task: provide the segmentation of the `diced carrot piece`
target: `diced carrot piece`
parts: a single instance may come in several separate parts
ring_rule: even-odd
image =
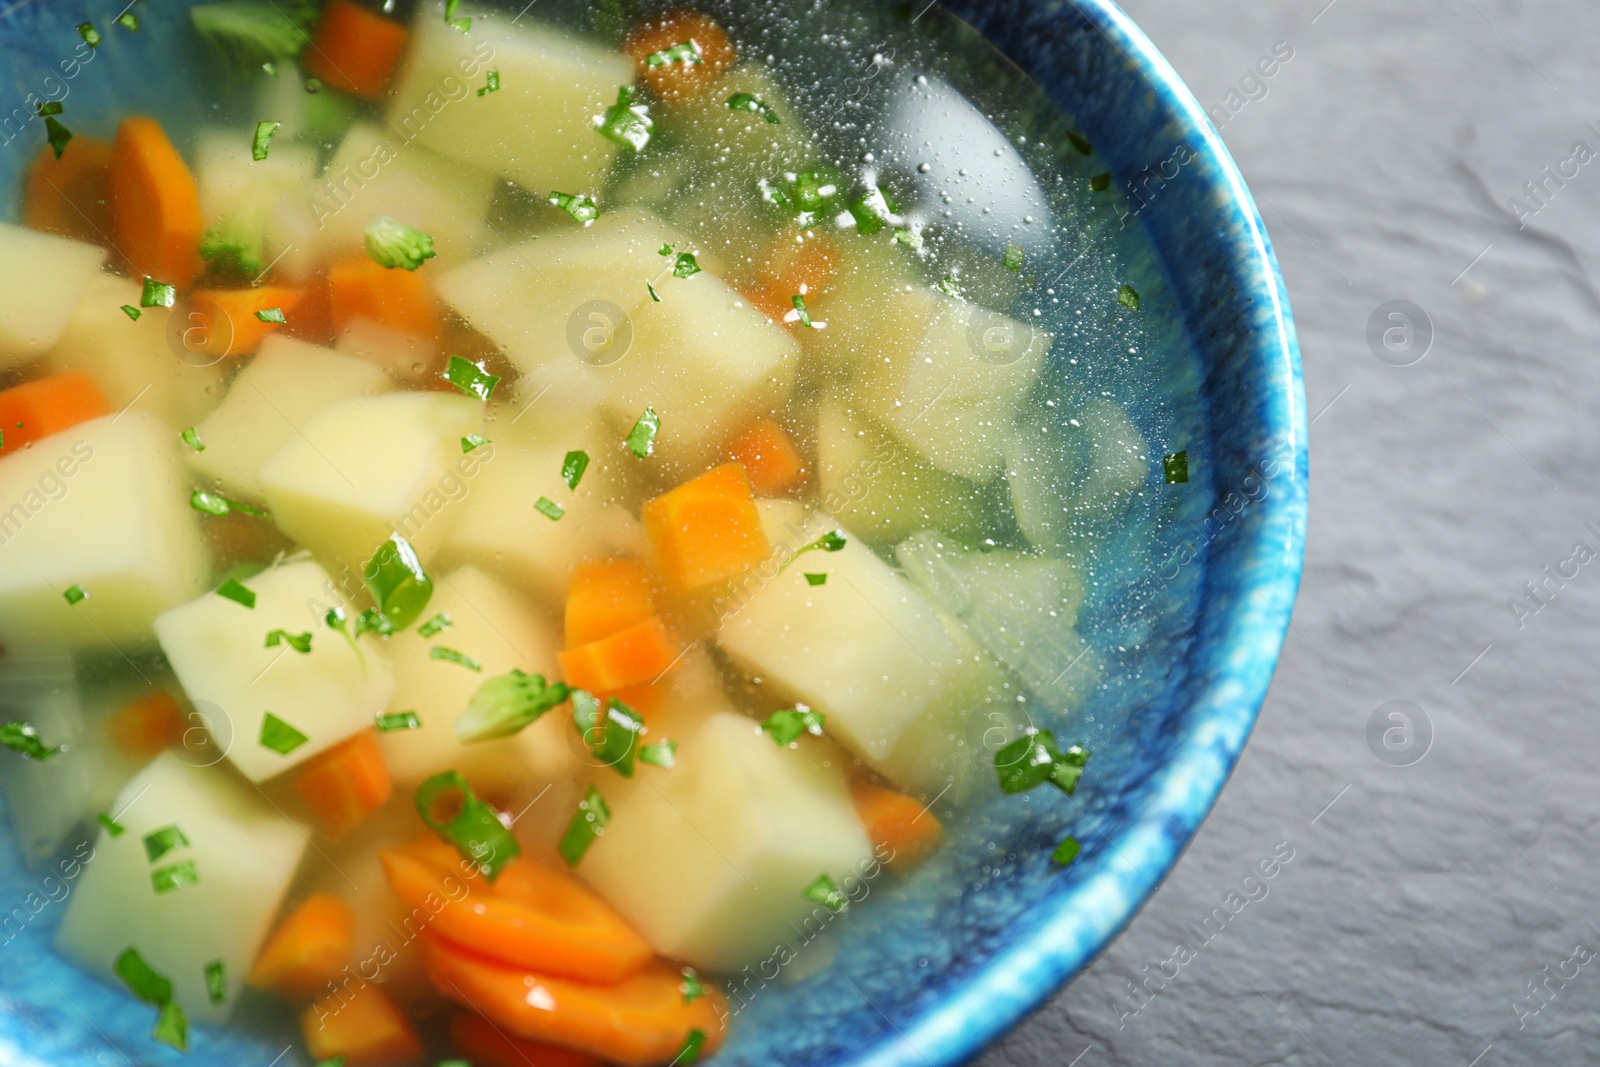
[[[302,53],[301,61],[306,71],[327,85],[366,99],[377,99],[387,91],[408,40],[408,30],[402,25],[350,0],[334,0],[321,16],[310,44]]]
[[[354,917],[350,907],[337,897],[326,893],[316,893],[309,897],[278,924],[268,937],[251,968],[247,981],[253,987],[296,999],[308,999],[339,975],[349,961],[353,943]]]
[[[314,1061],[339,1060],[344,1067],[405,1067],[420,1060],[424,1051],[422,1043],[403,1012],[374,984],[362,984],[349,993],[332,994],[313,1004],[302,1016],[302,1027],[308,1051]]]
[[[69,372],[37,379],[0,392],[0,455],[4,455],[83,422],[109,414],[111,408],[94,379],[84,372]]]
[[[241,289],[197,289],[189,295],[190,316],[198,315],[203,326],[203,339],[195,350],[218,356],[239,356],[253,354],[268,335],[283,324],[262,320],[258,313],[280,310],[287,322],[302,298],[302,290],[276,286],[260,286]]]
[[[724,30],[711,17],[696,11],[672,11],[642,25],[629,36],[623,47],[624,52],[636,61],[639,75],[654,94],[669,103],[692,98],[706,91],[722,72],[733,66],[737,52]],[[649,66],[649,57],[691,40],[700,47],[699,63],[681,60]]]
[[[184,732],[183,711],[175,698],[168,691],[160,690],[146,695],[119,710],[106,720],[105,728],[115,747],[123,754],[136,761],[148,761],[181,739]]]
[[[717,467],[644,504],[642,518],[667,580],[678,589],[691,590],[734,576],[766,558],[771,550],[760,521],[750,478],[740,464],[728,463]]]
[[[653,682],[674,663],[681,650],[661,620],[654,616],[609,637],[560,652],[558,658],[567,684],[596,693],[609,693]]]
[[[110,243],[112,231],[108,179],[112,146],[94,138],[75,136],[59,160],[47,145],[29,168],[25,187],[22,222],[30,228],[101,245]]]
[[[506,865],[492,884],[475,875],[463,882],[460,859],[444,865],[409,850],[381,850],[380,857],[390,888],[408,908],[427,907],[432,916],[430,928],[453,941],[506,964],[538,969],[542,973],[601,983],[616,982],[640,970],[654,955],[648,943],[595,893],[570,875],[522,857]]]
[[[741,293],[748,302],[775,322],[798,322],[793,300],[795,295],[802,295],[808,303],[826,294],[835,281],[839,264],[838,248],[826,238],[812,237],[802,242],[780,241],[760,269],[757,283]]]
[[[183,289],[191,285],[201,270],[200,245],[204,228],[196,180],[158,122],[150,118],[134,116],[123,120],[117,132],[108,169],[108,186],[114,245],[128,259],[134,272]]]
[[[630,709],[640,714],[647,719],[660,708],[668,695],[669,682],[664,681],[657,683],[649,683],[627,687],[609,692],[602,691],[593,694],[603,699],[613,697]]]
[[[789,435],[783,428],[768,420],[758,420],[729,446],[729,458],[743,467],[758,496],[777,496],[796,488],[806,480],[803,460]]]
[[[449,1025],[449,1038],[456,1054],[467,1060],[474,1067],[604,1067],[604,1061],[587,1053],[554,1045],[514,1038],[483,1017],[469,1012],[461,1012],[453,1016]]]
[[[686,1005],[680,991],[681,971],[660,960],[617,984],[598,985],[554,977],[498,962],[445,940],[430,931],[422,936],[424,964],[433,987],[444,997],[471,1007],[515,1037],[571,1047],[627,1067],[648,1067],[672,1062],[694,1030],[704,1035],[701,1060],[714,1053],[725,1035],[718,1021],[727,1015],[725,997],[713,988]]]
[[[347,833],[388,800],[392,792],[392,782],[383,759],[380,745],[375,730],[363,730],[344,742],[309,759],[295,780],[295,787],[330,836],[338,837]]]
[[[655,614],[651,575],[644,563],[629,559],[604,559],[580,563],[575,568],[565,607],[565,627],[566,645],[574,647],[615,635]]]
[[[885,847],[892,852],[885,864],[895,870],[903,871],[918,864],[935,850],[943,840],[944,829],[941,823],[926,806],[909,796],[865,781],[852,784],[852,800],[869,838],[875,847]]]
[[[437,339],[442,335],[442,321],[432,293],[421,272],[385,269],[364,255],[347,257],[332,264],[329,271],[329,296],[334,334],[341,333],[355,319],[364,317],[414,338]]]

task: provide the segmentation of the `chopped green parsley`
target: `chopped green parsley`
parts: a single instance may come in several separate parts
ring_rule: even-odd
[[[42,762],[62,751],[62,746],[46,747],[39,738],[36,730],[30,723],[23,721],[13,721],[0,724],[0,746],[16,751],[26,758]]]
[[[175,286],[159,282],[147,275],[143,281],[140,306],[144,308],[157,307],[165,307],[170,308],[174,305],[176,297],[176,290]]]
[[[268,710],[263,717],[259,738],[259,744],[281,755],[286,755],[308,742],[309,738],[293,726]]]
[[[744,92],[739,92],[731,95],[726,101],[726,105],[730,110],[744,111],[759,115],[770,124],[780,124],[780,118],[774,110],[752,94]]]
[[[102,37],[92,22],[85,22],[77,25],[76,29],[83,40],[89,47],[96,48],[101,43]]]
[[[691,253],[684,252],[677,255],[673,265],[672,272],[675,277],[685,279],[701,272],[695,256]]]
[[[424,638],[430,638],[447,629],[453,625],[453,619],[447,613],[439,612],[430,618],[418,628],[418,635]]]
[[[476,672],[481,672],[482,664],[466,654],[457,650],[444,646],[435,645],[430,648],[430,659],[435,661],[448,662],[456,664]]]
[[[640,762],[656,766],[663,769],[670,770],[675,766],[677,745],[676,741],[671,739],[664,740],[645,745],[639,749],[638,758]]]
[[[500,72],[497,70],[489,70],[486,76],[486,84],[482,87],[478,88],[477,93],[478,97],[483,97],[500,89]]]
[[[603,701],[584,690],[572,690],[571,695],[574,723],[582,739],[600,765],[608,766],[624,777],[633,777],[637,750],[637,741],[644,728],[643,718],[613,696]]]
[[[501,378],[490,373],[480,364],[452,354],[449,358],[446,370],[441,374],[442,378],[463,393],[487,401]]]
[[[205,446],[194,427],[189,427],[182,431],[180,436],[184,443],[195,452],[201,452],[205,451]]]
[[[615,143],[640,151],[647,145],[652,136],[654,121],[649,115],[647,105],[636,102],[636,91],[630,86],[623,86],[618,89],[617,102],[607,107],[602,115],[595,118],[597,132]]]
[[[131,320],[136,321],[141,317],[142,313],[139,309],[129,305],[122,305],[121,309]]]
[[[645,459],[653,453],[655,441],[660,425],[660,419],[651,407],[647,407],[631,429],[625,439],[625,446],[639,459]]]
[[[138,32],[140,27],[140,22],[137,16],[130,12],[125,12],[116,18],[116,23],[133,32]]]
[[[377,605],[377,610],[394,629],[403,629],[420,617],[431,597],[434,586],[409,541],[394,533],[377,551],[363,569],[363,580]]]
[[[679,971],[682,977],[679,988],[684,1004],[689,1004],[705,994],[706,990],[694,968],[686,966]]]
[[[813,541],[801,547],[790,556],[779,569],[779,574],[802,555],[812,551],[820,551],[831,553],[840,551],[847,546],[847,539],[842,530],[834,530],[825,533]]]
[[[154,869],[151,873],[151,884],[157,894],[171,892],[189,886],[198,884],[200,880],[197,866],[194,860],[190,859],[164,867]]]
[[[703,1031],[694,1028],[689,1033],[679,1051],[671,1062],[671,1067],[690,1067],[698,1062],[706,1037]]]
[[[1069,865],[1077,858],[1081,851],[1081,843],[1074,837],[1068,836],[1053,850],[1051,858],[1056,864],[1064,866]]]
[[[235,511],[256,517],[265,518],[266,513],[250,505],[205,490],[197,489],[192,492],[190,501],[192,509],[215,516],[222,516]]]
[[[848,899],[830,876],[823,873],[805,889],[802,895],[805,899],[820,904],[836,914],[847,910],[849,903]]]
[[[282,324],[287,323],[284,314],[281,308],[272,308],[255,311],[255,316],[258,320],[265,323]]]
[[[582,450],[573,450],[566,453],[561,466],[561,478],[568,485],[569,489],[576,490],[590,462],[588,454]]]
[[[1108,171],[1091,177],[1089,183],[1091,191],[1097,192],[1106,191],[1110,187],[1112,176]]]
[[[1141,300],[1140,295],[1131,285],[1123,284],[1119,290],[1117,297],[1118,302],[1132,311],[1139,312]]]
[[[311,650],[312,633],[307,632],[292,634],[282,629],[273,629],[266,635],[264,647],[270,648],[285,645],[302,654],[308,654]]]
[[[375,717],[376,730],[381,733],[412,730],[420,729],[422,724],[418,715],[415,711],[378,713]]]
[[[696,40],[690,39],[652,53],[646,57],[646,66],[650,69],[677,64],[688,65],[699,65],[702,61],[702,51]]]
[[[106,830],[109,837],[114,838],[119,837],[125,832],[125,828],[108,814],[103,812],[96,815],[97,822]]]
[[[1009,239],[1006,244],[1003,256],[1003,266],[1008,270],[1014,272],[1020,272],[1024,265],[1024,250],[1021,245]]]
[[[1189,479],[1187,453],[1186,449],[1178,452],[1162,456],[1164,479],[1167,484],[1178,484],[1187,483]]]
[[[227,999],[227,983],[225,965],[224,960],[218,959],[205,965],[204,972],[208,997],[212,1004],[221,1004]]]
[[[84,588],[81,584],[75,584],[63,591],[63,598],[70,604],[74,605],[84,600],[89,598],[90,594]]]
[[[560,505],[546,497],[540,496],[534,505],[534,509],[552,521],[560,520],[565,515],[565,509]]]
[[[824,714],[813,710],[803,704],[797,704],[795,708],[774,711],[761,726],[761,730],[768,733],[776,744],[785,746],[799,739],[802,734],[822,736],[825,719]]]
[[[1094,150],[1091,142],[1077,133],[1069,131],[1066,135],[1069,141],[1076,150],[1081,154],[1087,156],[1092,154]]]
[[[828,575],[825,573],[812,573],[808,572],[803,575],[808,584],[813,587],[826,585]]]
[[[575,220],[585,226],[592,224],[599,216],[598,207],[594,199],[586,194],[571,194],[552,190],[547,199],[549,204],[563,211]]]
[[[257,123],[252,142],[252,157],[255,162],[263,161],[268,158],[270,142],[273,136],[281,126],[280,122],[272,120],[262,120]]]
[[[1072,746],[1063,753],[1058,748],[1050,730],[1038,730],[1027,734],[1000,748],[994,757],[1000,788],[1006,795],[1025,792],[1047,781],[1068,795],[1074,793],[1090,752],[1078,746]]]
[[[569,867],[575,867],[595,840],[602,835],[611,813],[598,790],[591,784],[558,843],[558,851]]]
[[[175,848],[187,847],[191,844],[179,827],[173,824],[152,832],[142,838],[148,861],[153,863]]]
[[[256,593],[235,579],[228,578],[215,589],[216,594],[240,604],[249,609],[254,609],[256,601]]]
[[[461,438],[461,449],[463,453],[467,453],[484,446],[490,443],[489,439],[479,434],[470,434]]]

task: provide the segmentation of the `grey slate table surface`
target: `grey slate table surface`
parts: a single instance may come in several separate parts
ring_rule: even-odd
[[[1311,518],[1305,576],[1287,646],[1254,735],[1213,813],[1170,878],[1120,938],[1070,986],[978,1062],[1001,1065],[1435,1065],[1479,1067],[1600,1063],[1600,714],[1594,695],[1600,679],[1600,420],[1600,62],[1600,4],[1577,0],[1126,0],[1125,5],[1206,105],[1227,117],[1221,132],[1254,190],[1286,275],[1303,348],[1311,432]],[[1377,348],[1369,344],[1369,320],[1396,299],[1418,306],[1408,350],[1405,321],[1379,317]],[[1248,77],[1281,40],[1295,53],[1270,80]],[[1293,856],[1269,882],[1243,881],[1276,848]]]

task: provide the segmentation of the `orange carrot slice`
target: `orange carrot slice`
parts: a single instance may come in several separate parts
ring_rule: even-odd
[[[580,563],[575,568],[565,607],[565,627],[566,645],[573,647],[609,637],[652,616],[655,612],[651,577],[648,569],[642,562],[628,559],[603,559]]]
[[[557,653],[566,684],[598,694],[610,693],[653,682],[673,664],[681,650],[661,620],[653,617],[606,638]]]
[[[301,55],[302,64],[308,73],[330,86],[366,99],[377,99],[387,91],[408,40],[408,29],[350,0],[334,0],[321,16],[310,44]]]
[[[724,1038],[719,1020],[727,1015],[723,994],[708,988],[706,994],[685,1005],[680,989],[681,971],[660,960],[621,982],[610,985],[597,985],[552,977],[495,961],[429,933],[422,935],[423,957],[429,979],[441,996],[472,1007],[514,1037],[570,1047],[628,1067],[647,1067],[672,1062],[695,1030],[703,1034],[702,1059],[712,1054]]]
[[[431,926],[439,935],[507,964],[536,969],[543,973],[594,982],[616,982],[638,971],[653,956],[649,945],[618,914],[575,878],[522,857],[505,866],[493,884],[473,875],[463,884],[460,861],[443,866],[410,850],[382,850],[379,855],[391,890],[410,908],[443,906],[432,918]],[[461,885],[470,885],[463,895]]]
[[[171,694],[163,690],[153,692],[122,708],[106,720],[105,728],[115,747],[129,758],[141,762],[150,760],[179,740],[184,732],[184,719],[181,707]]]
[[[724,30],[710,16],[694,11],[672,11],[641,26],[630,35],[623,46],[624,52],[635,60],[640,78],[664,102],[673,103],[693,98],[709,89],[720,74],[734,64],[737,52]],[[651,56],[692,40],[699,47],[699,63],[681,60],[650,65]]]
[[[281,921],[269,936],[260,951],[247,979],[249,986],[297,999],[308,999],[339,975],[349,960],[353,941],[354,917],[349,906],[337,897],[324,893],[314,894]]]
[[[449,1037],[456,1053],[467,1060],[473,1067],[603,1067],[603,1061],[590,1054],[554,1045],[514,1038],[483,1017],[469,1012],[461,1012],[453,1016],[449,1025]]]
[[[112,150],[111,145],[89,137],[75,136],[66,152],[58,160],[48,146],[36,157],[27,174],[22,215],[23,224],[30,228],[101,245],[111,242],[112,227],[109,203],[108,176]]]
[[[363,730],[345,741],[309,759],[295,780],[295,787],[330,836],[339,837],[347,833],[388,800],[392,792],[392,782],[383,759],[380,745],[375,730]]]
[[[134,272],[183,289],[191,285],[201,271],[200,245],[204,229],[196,180],[157,121],[136,116],[123,119],[114,141],[108,169],[109,202],[115,248],[130,262]]]
[[[715,468],[644,504],[641,516],[668,582],[680,589],[692,590],[736,575],[766,558],[771,549],[762,528],[750,478],[739,464],[727,463]]]
[[[315,1003],[302,1016],[302,1030],[313,1061],[340,1060],[344,1067],[405,1067],[420,1060],[424,1051],[421,1041],[402,1011],[376,985],[364,984],[349,992],[342,990]]]
[[[801,485],[805,479],[803,459],[786,430],[769,420],[758,420],[734,441],[728,450],[729,459],[743,467],[756,493],[762,496],[779,496]]]
[[[852,800],[869,838],[876,848],[891,850],[890,858],[883,862],[896,871],[905,871],[921,862],[939,846],[944,836],[944,829],[937,817],[915,798],[866,782],[852,784]]]
[[[356,318],[366,318],[416,339],[438,339],[442,333],[442,321],[433,296],[421,272],[384,269],[363,254],[338,260],[329,269],[329,297],[334,334],[342,333]]]
[[[239,356],[253,354],[267,336],[284,325],[272,320],[274,312],[280,312],[287,322],[302,298],[302,290],[276,286],[261,286],[252,288],[219,290],[215,289],[194,290],[188,298],[191,314],[201,316],[200,322],[204,324],[204,339],[196,349],[219,356]],[[269,320],[260,317],[265,312]]]
[[[110,406],[93,378],[82,372],[70,372],[37,379],[0,392],[0,455],[8,454],[27,445],[86,421],[109,414]]]

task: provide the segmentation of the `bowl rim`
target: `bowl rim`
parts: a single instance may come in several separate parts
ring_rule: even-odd
[[[1224,612],[1215,646],[1231,649],[1224,670],[1204,678],[1190,703],[1196,728],[1150,782],[1145,803],[1093,875],[1051,901],[1052,914],[984,963],[945,998],[904,1022],[890,1022],[895,1035],[848,1061],[849,1067],[943,1067],[969,1061],[1063,986],[1111,943],[1148,901],[1208,815],[1234,767],[1259,713],[1287,634],[1303,566],[1308,478],[1308,427],[1299,347],[1285,286],[1266,229],[1247,184],[1202,105],[1150,39],[1113,0],[1067,0],[1147,79],[1157,114],[1190,135],[1233,228],[1218,228],[1240,283],[1240,318],[1255,315],[1245,360],[1265,387],[1257,398],[1264,432],[1293,446],[1295,457],[1273,492],[1261,500],[1243,557],[1254,565],[1248,591]]]

